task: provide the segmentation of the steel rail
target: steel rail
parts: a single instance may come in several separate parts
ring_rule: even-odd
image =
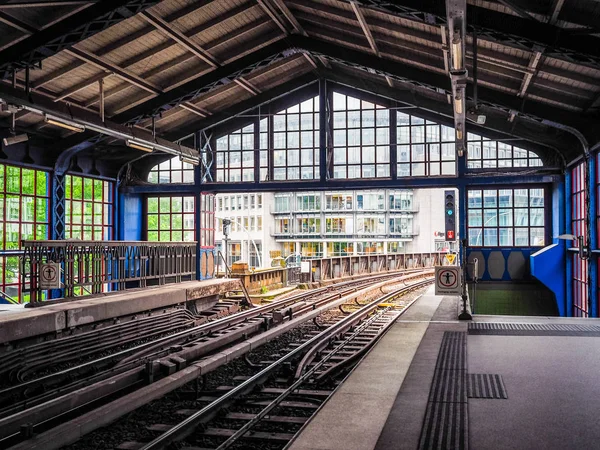
[[[218,446],[216,450],[225,450],[233,445],[290,395],[303,384],[307,382],[314,374],[334,356],[374,323],[386,315],[394,306],[388,306],[359,325],[354,332],[312,367],[298,378],[295,382],[263,409],[252,419],[245,424],[225,441]],[[387,296],[388,300],[393,299],[414,289],[431,283],[434,279],[428,279],[423,281],[414,283],[391,293]],[[396,315],[389,321],[368,346],[369,348],[382,337],[389,328],[418,298],[416,298],[407,305]],[[327,336],[322,339],[329,344],[331,338]],[[353,323],[346,325],[350,328],[356,321],[349,321]],[[385,299],[380,299],[378,303],[379,304]],[[371,309],[365,314],[368,314],[373,310]]]
[[[274,362],[258,373],[229,391],[221,397],[186,419],[149,443],[143,446],[140,450],[155,450],[164,448],[173,442],[184,438],[190,434],[206,419],[215,415],[219,410],[233,402],[240,396],[249,392],[257,385],[262,383],[285,363],[301,355],[323,339],[329,339],[332,334],[330,327],[294,349]],[[338,329],[340,323],[355,322],[357,317],[363,317],[377,307],[385,299],[392,298],[392,294],[388,294],[373,301],[333,326]],[[409,286],[401,288],[406,290]]]
[[[350,291],[355,290],[352,286],[359,284],[368,286],[389,278],[398,277],[406,272],[383,274],[379,276],[352,280],[317,289],[259,307],[228,316],[205,324],[167,336],[163,338],[118,352],[42,377],[0,390],[0,398],[8,398],[4,396],[15,396],[24,391],[29,391],[43,384],[56,383],[62,379],[72,377],[77,373],[84,371],[91,373],[91,377],[74,381],[69,384],[60,386],[57,391],[45,392],[38,399],[32,398],[25,400],[21,408],[50,400],[55,394],[65,395],[77,389],[84,387],[91,382],[98,382],[140,366],[146,361],[140,360],[140,356],[131,360],[100,372],[96,369],[100,365],[108,365],[121,358],[126,358],[136,352],[147,351],[151,348],[161,347],[162,354],[145,355],[147,360],[150,356],[155,358],[164,356],[165,351],[168,355],[170,346],[182,339],[199,339],[213,332],[246,322],[298,301],[330,292],[334,289],[343,288]],[[325,298],[317,300],[322,304],[339,297],[340,293],[333,293]]]

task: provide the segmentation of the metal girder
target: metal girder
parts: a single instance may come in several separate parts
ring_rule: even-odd
[[[194,123],[167,134],[166,138],[174,141],[178,141],[192,135],[199,130],[206,130],[214,127],[238,115],[293,92],[317,81],[316,75],[308,73],[273,88],[244,101],[238,103],[225,110],[221,111],[210,116],[203,120]]]
[[[184,102],[191,101],[203,94],[230,83],[258,69],[269,65],[294,53],[286,42],[280,40],[243,57],[239,58],[208,73],[145,102],[137,106],[112,117],[115,122],[132,124],[149,117],[156,116],[177,106]]]
[[[467,10],[467,17],[477,17],[476,25],[479,39],[497,42],[505,45],[530,51],[536,45],[548,47],[546,55],[578,64],[585,64],[600,67],[600,39],[592,36],[577,36],[553,25],[514,16],[509,16],[503,13],[469,4]],[[380,10],[399,17],[436,26],[447,25],[444,2],[416,0],[404,0],[400,3],[387,0],[356,0],[362,5]]]
[[[158,0],[134,0],[130,1],[102,1],[95,3],[55,24],[37,32],[0,52],[0,69],[2,73],[2,78],[8,78],[13,68],[20,68],[29,67],[41,64],[42,60],[51,56],[93,35],[158,3]]]
[[[394,80],[437,93],[441,90],[448,94],[452,94],[448,89],[448,79],[446,75],[428,71],[399,62],[377,58],[376,56],[338,45],[297,35],[289,36],[288,41],[300,51],[306,51],[338,63],[384,77],[388,76]],[[504,111],[509,114],[511,110],[517,110],[521,116],[539,122],[544,119],[571,126],[580,130],[590,131],[597,128],[595,121],[578,116],[570,112],[560,110],[549,105],[531,101],[524,103],[518,98],[513,95],[491,89],[485,86],[478,86],[478,103],[484,105]],[[467,96],[472,97],[472,86],[467,86]]]

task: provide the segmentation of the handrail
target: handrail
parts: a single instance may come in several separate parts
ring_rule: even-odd
[[[166,246],[170,247],[174,246],[183,247],[198,243],[195,241],[155,241],[119,241],[115,240],[107,241],[66,239],[64,240],[23,240],[21,244],[33,247],[63,247],[75,245],[80,246],[94,246],[117,247],[125,245],[145,245]]]
[[[21,280],[23,291],[29,290],[31,294],[31,302],[41,301],[43,290],[40,285],[43,264],[53,262],[60,264],[61,278],[60,296],[67,298],[76,296],[76,291],[82,288],[84,294],[98,294],[108,290],[125,290],[129,288],[143,288],[151,284],[164,284],[196,279],[197,242],[109,241],[55,240],[34,241],[22,240],[23,250]]]

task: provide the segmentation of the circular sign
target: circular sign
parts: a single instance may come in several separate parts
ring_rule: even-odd
[[[457,274],[455,270],[443,270],[439,272],[438,277],[439,286],[447,289],[456,288],[458,285],[458,279]]]

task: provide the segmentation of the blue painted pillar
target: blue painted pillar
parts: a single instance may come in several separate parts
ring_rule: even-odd
[[[591,156],[588,163],[589,185],[589,195],[588,199],[589,203],[589,225],[588,229],[590,250],[597,249],[596,222],[597,211],[596,202],[596,159]],[[588,292],[588,300],[590,317],[598,317],[598,303],[597,299],[598,295],[598,273],[597,269],[598,265],[598,258],[591,255],[588,261],[588,281],[589,285]]]
[[[52,203],[52,218],[51,239],[56,240],[60,240],[65,239],[66,215],[66,185],[65,187],[66,177],[65,173],[52,172],[51,186],[52,192],[51,191]]]
[[[573,274],[572,259],[569,252],[565,252],[566,256],[565,273],[565,277],[566,307],[567,317],[573,317],[573,299],[572,286]],[[571,204],[571,174],[568,170],[565,175],[564,188],[565,210],[565,229],[567,233],[572,233],[571,214],[572,205]],[[568,247],[567,242],[565,241],[560,244]]]

